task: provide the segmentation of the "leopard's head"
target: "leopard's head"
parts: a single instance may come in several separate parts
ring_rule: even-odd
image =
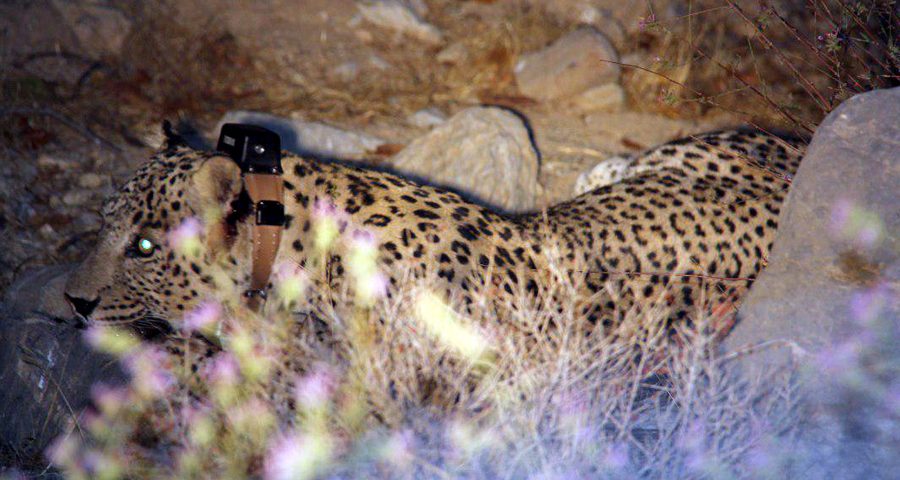
[[[170,143],[150,159],[119,191],[106,201],[102,211],[102,225],[97,244],[67,282],[65,296],[77,317],[87,323],[127,325],[138,328],[166,329],[206,299],[219,297],[223,285],[239,285],[249,274],[246,260],[250,254],[250,201],[243,189],[240,169],[231,159],[213,153],[197,151],[170,139]]]

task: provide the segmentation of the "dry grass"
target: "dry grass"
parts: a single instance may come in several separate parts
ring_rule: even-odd
[[[805,462],[777,451],[791,445],[803,415],[790,371],[745,380],[708,354],[714,341],[703,333],[703,312],[694,319],[700,331],[684,331],[683,349],[660,356],[662,339],[649,335],[625,341],[586,336],[585,324],[576,307],[579,294],[565,275],[556,275],[537,300],[523,296],[513,305],[496,306],[485,297],[466,315],[433,313],[450,319],[448,331],[484,339],[487,347],[476,355],[428,325],[415,310],[423,291],[442,290],[430,279],[363,306],[351,291],[319,291],[309,284],[293,302],[293,314],[251,315],[221,299],[226,311],[206,334],[225,347],[198,376],[175,358],[162,363],[153,345],[124,344],[99,333],[97,342],[126,359],[136,377],[123,389],[96,389],[97,414],[78,419],[92,438],[83,445],[73,434],[53,451],[58,465],[74,478],[162,477],[276,475],[278,462],[292,460],[295,476],[482,478],[634,478],[778,478]],[[398,52],[390,81],[335,82],[312,64],[302,86],[264,59],[251,59],[228,32],[214,25],[185,26],[172,19],[169,4],[135,7],[141,21],[122,57],[91,70],[75,85],[54,85],[26,75],[3,76],[3,104],[62,107],[80,123],[105,136],[134,142],[133,124],[170,116],[209,121],[231,107],[258,108],[281,113],[302,109],[309,118],[339,121],[397,117],[429,105],[452,107],[483,101],[530,107],[516,92],[511,70],[519,54],[544,45],[572,27],[548,18],[542,9],[503,4],[508,20],[481,26],[470,19],[439,20],[455,8],[451,2],[432,5],[434,22],[471,52],[468,62],[455,66],[437,65],[430,50],[376,39],[375,49]],[[811,0],[805,3],[693,2],[683,18],[646,18],[625,52],[644,55],[648,71],[626,68],[623,81],[633,108],[685,118],[726,110],[753,124],[808,131],[840,101],[856,92],[898,85],[897,14],[889,1]],[[887,344],[865,352],[872,357],[848,366],[852,396],[867,405],[867,423],[896,420],[892,376],[896,377],[896,349]],[[52,134],[52,121],[16,114],[0,119],[4,156],[39,150]],[[630,314],[628,324],[653,324],[666,316],[663,310]],[[333,309],[311,301],[318,294],[337,297]],[[454,312],[466,311],[451,295],[446,306]],[[665,366],[665,378],[647,375]],[[296,311],[315,311],[320,322]],[[572,303],[557,305],[553,298],[570,298]]]
[[[711,109],[724,110],[750,124],[791,129],[797,133],[810,134],[822,118],[842,101],[853,94],[900,85],[900,52],[896,43],[900,19],[891,1],[848,2],[841,0],[809,0],[802,5],[794,2],[713,1],[689,2],[688,12],[677,18],[659,18],[650,10],[643,19],[639,44],[643,43],[650,59],[649,72],[636,69],[626,72],[624,84],[639,106],[681,117],[702,115]]]
[[[523,294],[498,306],[488,288],[476,290],[475,301],[468,309],[453,295],[441,300],[442,285],[428,272],[408,272],[405,285],[386,297],[360,296],[369,277],[352,277],[337,290],[317,288],[325,271],[314,265],[308,270],[281,270],[270,305],[288,307],[259,317],[230,301],[238,296],[224,295],[211,311],[209,303],[185,318],[211,317],[201,331],[224,349],[213,358],[197,360],[199,341],[187,338],[185,354],[161,363],[158,348],[133,342],[98,329],[89,335],[98,347],[122,357],[135,378],[126,388],[98,390],[95,400],[101,411],[81,423],[91,439],[83,444],[71,436],[54,447],[52,457],[70,476],[184,478],[202,475],[237,477],[263,475],[268,478],[367,477],[453,478],[600,477],[692,478],[718,472],[748,471],[746,452],[767,438],[791,433],[798,419],[790,375],[771,376],[752,382],[742,381],[711,355],[715,340],[704,332],[707,320],[699,310],[693,322],[698,328],[680,331],[682,349],[671,349],[661,321],[643,335],[627,335],[635,326],[667,315],[662,309],[629,316],[619,330],[601,334],[580,316],[581,293],[575,280],[549,257],[551,275],[535,297]],[[366,255],[350,252],[347,256],[365,264]],[[202,362],[199,374],[187,367],[193,360]],[[351,266],[350,272],[377,272]]]

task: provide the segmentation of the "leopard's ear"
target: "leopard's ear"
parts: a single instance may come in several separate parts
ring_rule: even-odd
[[[232,159],[222,156],[214,156],[203,160],[202,164],[192,173],[188,198],[192,210],[203,219],[203,223],[207,226],[206,235],[206,250],[216,256],[223,255],[234,242],[238,233],[238,226],[242,221],[250,216],[251,209],[249,197],[243,187],[243,182],[240,168]]]
[[[217,155],[206,159],[193,173],[191,179],[192,188],[189,196],[194,210],[205,217],[219,218],[230,213],[232,203],[238,199],[243,189],[241,171],[238,165],[231,159],[224,156]]]
[[[169,120],[164,120],[162,124],[162,128],[165,138],[161,147],[162,150],[174,150],[180,147],[187,147],[188,143],[182,135],[176,131],[172,124]]]

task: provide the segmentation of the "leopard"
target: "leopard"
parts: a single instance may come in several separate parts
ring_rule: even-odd
[[[591,336],[611,335],[649,306],[665,304],[666,314],[650,316],[654,325],[633,325],[634,330],[647,332],[654,326],[672,330],[695,321],[703,312],[724,317],[715,334],[722,339],[734,325],[734,313],[743,295],[765,266],[774,240],[783,203],[804,152],[804,141],[756,130],[736,129],[694,135],[659,145],[629,159],[614,179],[571,199],[528,213],[507,214],[483,205],[458,192],[413,181],[395,173],[345,162],[282,153],[285,223],[276,261],[306,267],[317,256],[315,218],[325,209],[336,215],[340,232],[358,229],[376,238],[378,268],[385,274],[387,294],[402,287],[404,271],[433,272],[445,293],[458,295],[464,307],[473,304],[478,288],[486,286],[497,301],[522,293],[536,293],[546,284],[550,270],[562,271],[589,299],[578,306],[580,319]],[[219,295],[222,274],[230,284],[246,287],[250,281],[254,206],[244,191],[240,166],[220,152],[192,148],[174,133],[167,142],[104,204],[98,241],[68,281],[64,294],[76,318],[87,325],[125,325],[169,336],[182,318],[208,298]],[[172,234],[192,220],[200,219],[199,243],[204,246],[199,256],[174,247]],[[328,257],[329,282],[347,278],[347,255],[335,254]]]

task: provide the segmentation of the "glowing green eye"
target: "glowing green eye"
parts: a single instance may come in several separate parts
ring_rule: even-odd
[[[138,253],[142,256],[149,256],[155,251],[156,245],[150,240],[146,238],[139,237],[136,242],[136,249]]]

